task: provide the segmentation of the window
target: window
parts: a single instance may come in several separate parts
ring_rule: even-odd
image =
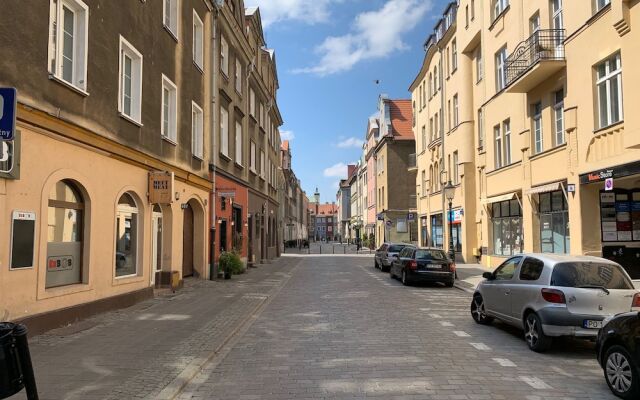
[[[256,171],[256,146],[255,142],[251,141],[250,146],[250,170],[255,173]]]
[[[459,164],[458,155],[458,151],[453,152],[453,183],[458,185],[459,181],[459,167],[458,162]]]
[[[453,121],[454,127],[457,127],[459,123],[459,109],[458,98],[458,94],[455,94],[453,98]]]
[[[478,47],[476,51],[476,82],[480,82],[483,78],[484,70],[483,70],[482,49],[481,47]]]
[[[508,6],[510,1],[506,0],[493,0],[493,20],[497,19],[504,11]]]
[[[429,181],[429,190],[433,192],[434,190],[434,170],[433,166],[430,166],[430,172],[429,176],[430,180]],[[425,195],[427,194],[422,194]]]
[[[223,105],[220,108],[220,151],[224,156],[229,157],[229,116],[228,111]]]
[[[586,287],[588,286],[603,287],[607,289],[633,289],[634,285],[627,277],[620,266],[608,263],[588,262],[564,262],[556,265],[553,270],[550,282],[551,286],[570,287]]]
[[[522,264],[519,277],[520,280],[529,281],[535,281],[539,279],[541,275],[544,268],[544,263],[538,259],[527,257]]]
[[[256,102],[255,93],[253,89],[251,87],[249,90],[249,104],[250,110],[249,108],[250,114],[251,116],[256,117]]]
[[[621,76],[622,70],[620,53],[618,53],[596,66],[597,76],[596,86],[598,95],[598,101],[599,129],[616,123],[622,121],[623,117],[622,96],[622,83]]]
[[[173,35],[177,40],[178,36],[178,26],[179,20],[178,15],[179,9],[178,4],[179,0],[164,0],[163,15],[164,25]]]
[[[142,64],[143,56],[120,35],[120,57],[119,102],[118,109],[121,114],[139,123],[141,122],[141,105],[142,83]]]
[[[426,149],[427,136],[426,135],[426,126],[423,125],[422,128],[421,142],[422,151],[425,151]]]
[[[605,7],[610,4],[611,0],[595,0],[595,5],[596,7],[595,12],[597,12],[601,10]]]
[[[434,117],[434,122],[435,136],[436,140],[440,135],[440,127],[438,117],[438,113],[436,113]]]
[[[475,18],[475,0],[471,0],[471,20],[472,22]]]
[[[443,218],[442,214],[438,214],[434,215],[431,215],[431,240],[430,247],[443,248]]]
[[[242,65],[239,59],[240,58],[236,58],[235,69],[235,89],[240,95],[242,92]]]
[[[492,212],[491,219],[493,230],[493,250],[495,255],[509,256],[515,254],[519,254],[522,250],[523,239],[522,232],[522,212],[519,201],[520,200],[515,199],[490,204]]]
[[[437,67],[435,67],[434,72],[434,81],[435,91],[436,93],[439,89],[440,91],[440,81]]]
[[[457,42],[455,38],[452,42],[452,46],[451,50],[452,54],[452,73],[454,73],[457,69]]]
[[[203,152],[204,148],[203,123],[203,110],[194,102],[192,102],[192,155],[202,160],[204,156]]]
[[[174,143],[177,143],[177,88],[174,83],[169,80],[166,76],[162,75],[162,126],[161,131],[162,137]]]
[[[540,15],[538,10],[529,20],[529,24],[530,34],[531,35],[535,34],[540,28]]]
[[[263,150],[261,150],[260,153],[260,176],[264,181],[265,177],[265,154]]]
[[[429,93],[429,97],[430,99],[433,95],[433,77],[431,72],[429,75],[429,85],[428,89]]]
[[[469,26],[469,7],[467,4],[465,7],[465,28],[468,28]]]
[[[505,65],[507,57],[507,50],[506,46],[497,52],[495,57],[496,61],[496,91],[498,92],[505,88],[506,84],[506,70]]]
[[[433,118],[430,118],[429,123],[429,129],[430,141],[432,141],[435,139],[434,134],[434,122]]]
[[[134,199],[130,194],[123,194],[118,203],[116,217],[115,241],[116,245],[115,264],[115,276],[120,277],[136,275],[138,272],[137,257],[139,240],[138,239],[139,230],[138,229],[138,208]]]
[[[500,127],[500,125],[496,125],[494,128],[494,135],[495,141],[494,146],[495,160],[494,158],[495,164],[495,169],[499,169],[503,166],[502,147],[502,137]]]
[[[552,18],[552,25],[553,29],[563,29],[563,16],[562,12],[563,4],[562,6],[563,0],[551,0]]]
[[[229,49],[228,44],[224,36],[221,36],[220,49],[220,68],[224,75],[228,77],[229,71]]]
[[[561,145],[565,143],[564,126],[564,90],[562,89],[555,92],[554,95],[554,115],[555,141],[555,146]]]
[[[196,65],[201,69],[203,69],[204,51],[204,26],[202,21],[194,9],[193,14],[193,60]]]
[[[450,57],[449,48],[448,46],[445,50],[446,56],[446,76],[449,77],[451,69],[450,64]]]
[[[510,120],[505,120],[502,125],[503,129],[504,141],[504,165],[511,165],[511,139]]]
[[[569,253],[570,247],[570,237],[568,208],[565,196],[562,190],[539,194],[538,212],[540,225],[540,250],[544,253],[555,253],[564,254]]]
[[[484,147],[484,118],[482,109],[479,109],[477,113],[478,115],[478,147],[481,151]]]
[[[533,105],[532,108],[533,135],[534,145],[534,154],[537,154],[543,151],[543,143],[542,120],[542,103],[538,102]]]
[[[421,194],[422,196],[426,196],[427,194],[427,185],[426,172],[427,171],[423,170],[421,175],[422,179],[421,188]]]
[[[65,82],[82,91],[86,91],[88,39],[88,6],[80,0],[51,0],[50,6],[49,49],[49,72],[52,76]]]
[[[244,164],[243,163],[243,143],[242,130],[242,126],[240,122],[236,121],[235,128],[235,162],[240,165]]]
[[[83,274],[84,230],[85,222],[84,213],[85,205],[83,197],[74,183],[65,179],[56,183],[51,189],[48,202],[47,253],[46,288],[83,283],[85,274]]]
[[[522,258],[523,257],[513,257],[502,264],[498,267],[494,273],[495,280],[510,280],[512,279],[519,264]]]
[[[452,113],[451,100],[448,100],[447,105],[447,111],[448,127],[450,131],[452,128]]]

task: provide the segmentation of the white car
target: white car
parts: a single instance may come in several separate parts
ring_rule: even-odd
[[[530,349],[540,352],[550,348],[552,337],[567,336],[595,338],[605,318],[618,313],[640,310],[640,293],[635,289],[629,276],[620,265],[609,260],[595,257],[546,254],[521,254],[509,258],[494,271],[483,274],[485,280],[479,283],[475,291],[471,305],[471,315],[477,323],[488,324],[495,318],[524,330],[525,340]]]

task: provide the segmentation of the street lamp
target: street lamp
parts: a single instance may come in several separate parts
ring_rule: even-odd
[[[449,179],[447,185],[443,188],[445,197],[448,201],[449,211],[448,215],[447,222],[449,226],[449,255],[452,261],[455,261],[455,254],[453,238],[452,211],[452,201],[455,196],[455,187]]]

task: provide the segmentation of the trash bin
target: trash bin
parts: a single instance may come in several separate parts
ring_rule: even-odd
[[[38,395],[27,340],[27,328],[23,325],[6,322],[0,322],[0,399],[5,399],[19,392],[26,387],[27,394],[27,398],[31,400],[38,400]]]

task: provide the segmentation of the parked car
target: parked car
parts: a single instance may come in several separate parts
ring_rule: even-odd
[[[603,320],[604,327],[598,332],[596,347],[598,361],[603,370],[606,382],[613,393],[617,396],[624,399],[640,399],[640,312],[628,312]],[[640,306],[640,301],[635,297],[634,306]]]
[[[394,256],[390,270],[390,274],[392,278],[399,277],[404,285],[408,285],[415,282],[439,282],[443,283],[448,287],[453,287],[455,278],[455,264],[449,259],[444,251],[440,249],[428,248],[417,248],[412,246],[408,246],[401,250],[398,256]]]
[[[471,305],[471,313],[474,320],[481,324],[488,324],[495,318],[524,330],[525,341],[531,350],[541,352],[549,348],[553,337],[562,336],[573,336],[595,339],[604,319],[611,315],[632,310],[640,295],[635,289],[629,276],[620,265],[612,261],[596,257],[543,254],[522,254],[510,258],[503,263],[493,272],[487,272],[482,276],[486,279],[479,283],[475,291]]]
[[[380,268],[384,272],[388,272],[391,265],[392,259],[393,256],[398,254],[401,250],[410,245],[405,243],[388,243],[386,242],[381,245],[381,247],[376,251],[374,259],[374,264],[375,268]]]

